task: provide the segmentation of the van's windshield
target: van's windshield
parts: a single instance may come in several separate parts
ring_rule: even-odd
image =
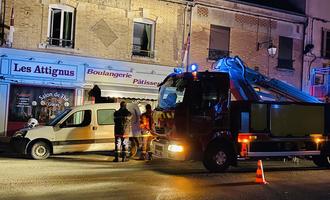
[[[69,109],[70,108],[66,109],[61,112],[53,119],[49,121],[46,125],[49,126],[53,126],[57,124],[64,116],[72,110],[71,108]]]

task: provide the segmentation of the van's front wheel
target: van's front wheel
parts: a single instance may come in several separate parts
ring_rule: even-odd
[[[40,141],[33,144],[30,149],[30,154],[32,158],[38,160],[47,159],[50,155],[50,149],[49,145],[44,142]]]

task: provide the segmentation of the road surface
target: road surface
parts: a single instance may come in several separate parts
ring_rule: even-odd
[[[167,199],[223,199],[227,200],[232,199],[264,199],[285,200],[290,199],[309,200],[313,199],[322,200],[330,200],[330,171],[316,168],[312,162],[303,160],[299,162],[287,161],[264,161],[265,178],[270,183],[266,185],[254,184],[257,161],[244,161],[239,163],[239,167],[231,168],[227,173],[219,174],[207,172],[199,162],[168,162],[163,160],[143,161],[133,160],[123,163],[112,163],[113,157],[106,154],[95,154],[58,155],[46,160],[31,160],[8,154],[0,154],[0,199],[15,200],[19,199],[30,200],[41,199],[45,200],[73,199],[77,200],[106,199],[139,199],[143,200],[154,199],[158,200]]]

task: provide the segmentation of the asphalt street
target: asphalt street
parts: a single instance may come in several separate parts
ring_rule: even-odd
[[[9,153],[0,153],[0,199],[16,200],[55,199],[77,199],[81,200],[100,199],[155,199],[159,200],[164,199],[249,199],[305,199],[330,200],[330,176],[329,170],[316,168],[312,162],[304,160],[298,162],[288,161],[264,161],[265,178],[270,183],[266,185],[254,184],[257,165],[257,161],[245,161],[239,162],[239,167],[231,168],[227,173],[208,173],[199,162],[170,162],[162,160],[145,161],[133,160],[123,163],[112,163],[113,157],[106,153],[63,155],[54,156],[46,160],[31,160]]]

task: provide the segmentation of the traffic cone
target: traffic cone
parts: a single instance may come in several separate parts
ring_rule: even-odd
[[[268,184],[268,183],[265,179],[263,169],[262,160],[258,160],[258,167],[256,173],[256,181],[254,182],[261,184]]]

